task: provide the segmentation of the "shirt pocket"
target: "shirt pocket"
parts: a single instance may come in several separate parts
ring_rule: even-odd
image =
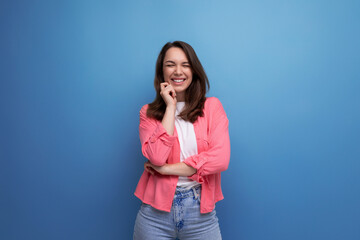
[[[207,151],[209,148],[209,142],[207,137],[206,136],[202,136],[202,137],[197,138],[198,150],[199,152],[198,153],[205,151]]]

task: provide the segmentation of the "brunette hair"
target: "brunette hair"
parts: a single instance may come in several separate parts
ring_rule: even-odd
[[[205,96],[210,87],[208,79],[206,74],[193,48],[188,44],[184,42],[180,41],[175,41],[166,43],[161,50],[157,59],[156,66],[156,70],[155,74],[154,85],[156,92],[156,96],[153,102],[149,104],[147,111],[147,116],[161,121],[164,115],[166,108],[166,104],[160,94],[160,83],[164,82],[163,65],[164,58],[166,53],[170,48],[175,47],[179,48],[183,50],[187,58],[191,68],[192,72],[192,82],[186,90],[185,95],[185,106],[183,111],[178,115],[183,119],[192,123],[196,121],[199,116],[203,116],[203,111],[204,105],[206,98]]]

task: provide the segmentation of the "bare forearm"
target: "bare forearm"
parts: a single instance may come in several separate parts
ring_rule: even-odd
[[[169,135],[173,135],[174,131],[175,120],[175,116],[176,106],[167,106],[166,109],[164,116],[162,120],[162,124],[163,126],[166,130]]]
[[[168,175],[185,176],[183,177],[191,176],[197,172],[198,171],[194,168],[182,162],[173,164],[166,164],[162,166],[158,166],[154,165],[148,161],[144,165],[144,169],[150,173],[154,175],[156,171],[157,172],[163,175]]]
[[[194,168],[186,164],[181,162],[182,163],[168,164],[166,166],[166,175],[172,175],[183,176],[188,177],[186,176],[191,176],[197,172],[198,171]]]

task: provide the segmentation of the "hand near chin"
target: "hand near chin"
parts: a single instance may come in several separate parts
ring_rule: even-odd
[[[173,87],[170,83],[166,82],[164,82],[160,84],[160,90],[161,88],[160,94],[165,102],[167,106],[176,106],[177,101],[176,97],[176,93]]]

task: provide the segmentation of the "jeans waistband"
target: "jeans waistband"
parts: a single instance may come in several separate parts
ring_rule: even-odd
[[[194,197],[196,199],[200,196],[201,190],[201,185],[199,185],[194,187],[183,189],[185,188],[177,187],[176,189],[174,198],[179,198]]]

